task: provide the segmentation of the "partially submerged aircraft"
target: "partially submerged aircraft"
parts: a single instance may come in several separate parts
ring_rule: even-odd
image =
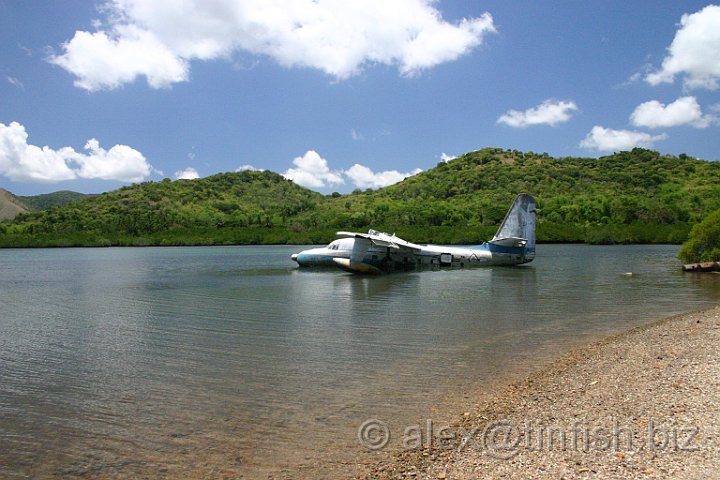
[[[408,242],[394,235],[371,230],[367,233],[337,232],[340,239],[334,241],[325,247],[311,249],[292,255],[292,259],[303,267],[312,267],[335,266],[353,273],[369,273],[374,274],[412,270],[417,268],[437,266],[446,267],[460,267],[504,265],[516,265],[531,262],[535,256],[536,203],[531,195],[522,193],[518,195],[493,239],[480,245],[467,247],[432,245],[420,245]]]

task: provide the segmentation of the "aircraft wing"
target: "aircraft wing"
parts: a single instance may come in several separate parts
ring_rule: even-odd
[[[506,237],[504,238],[498,238],[494,239],[488,243],[506,247],[522,247],[526,245],[529,240],[517,237]]]
[[[406,241],[394,235],[392,235],[382,232],[378,232],[374,230],[369,230],[368,234],[362,233],[348,232],[340,231],[336,233],[338,237],[360,238],[368,240],[374,245],[384,247],[391,248],[397,250],[405,250],[418,251],[423,250],[421,246]]]

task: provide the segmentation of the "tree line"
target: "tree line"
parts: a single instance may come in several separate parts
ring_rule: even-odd
[[[532,193],[538,203],[538,241],[550,242],[625,243],[680,243],[687,239],[690,228],[720,206],[720,164],[683,155],[665,155],[643,148],[599,158],[554,158],[545,154],[490,148],[469,153],[386,188],[342,194],[323,195],[297,185],[275,173],[252,171],[225,173],[194,180],[146,182],[20,216],[13,221],[0,223],[0,246],[187,245],[287,243],[306,244],[323,243],[333,238],[334,230],[375,228],[394,232],[416,242],[459,243],[479,243],[491,237],[518,192]]]

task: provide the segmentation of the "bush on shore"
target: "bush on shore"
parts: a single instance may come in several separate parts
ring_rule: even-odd
[[[712,213],[704,220],[693,227],[690,233],[689,238],[682,246],[678,255],[680,259],[687,263],[717,261],[720,261],[720,208]]]

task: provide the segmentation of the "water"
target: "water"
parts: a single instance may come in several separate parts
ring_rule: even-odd
[[[362,278],[337,271],[299,271],[288,258],[299,247],[239,247],[29,250],[0,250],[0,477],[215,477],[288,477],[353,475],[356,464],[372,462],[393,451],[369,452],[358,444],[356,429],[367,418],[384,419],[395,433],[422,418],[444,419],[472,393],[529,371],[574,345],[657,318],[716,304],[720,298],[720,275],[680,274],[675,246],[628,246],[540,245],[536,261],[523,267],[433,271]]]

